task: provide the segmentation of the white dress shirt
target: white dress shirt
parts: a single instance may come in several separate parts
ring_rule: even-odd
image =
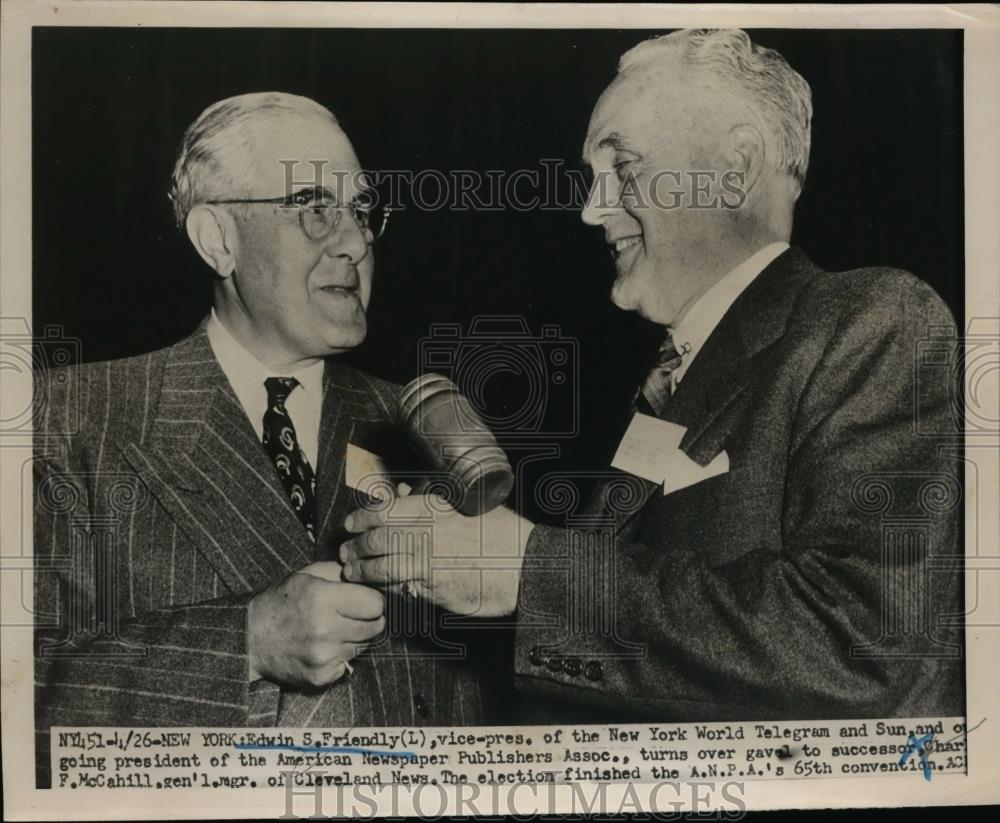
[[[294,426],[299,444],[315,473],[317,468],[318,444],[323,392],[324,362],[320,361],[291,373],[279,374],[265,365],[239,343],[225,327],[213,308],[206,329],[211,347],[222,369],[260,440],[263,436],[263,417],[267,409],[267,391],[263,382],[270,377],[295,377],[300,383],[288,396],[285,406]]]
[[[673,391],[709,337],[733,303],[739,296],[768,265],[789,247],[788,242],[778,241],[763,247],[733,269],[703,294],[671,331],[674,344],[682,358],[682,363],[671,373]]]

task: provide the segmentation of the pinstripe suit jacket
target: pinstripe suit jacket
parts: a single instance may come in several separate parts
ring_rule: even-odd
[[[50,725],[205,726],[386,726],[471,724],[482,721],[484,708],[478,680],[463,647],[428,639],[430,615],[413,613],[419,606],[388,598],[386,634],[356,661],[354,674],[317,693],[297,692],[265,681],[249,685],[245,611],[253,595],[314,560],[335,559],[345,515],[367,499],[345,484],[345,453],[349,442],[386,457],[396,447],[388,413],[398,388],[331,361],[326,364],[317,474],[317,540],[314,546],[295,514],[251,425],[214,356],[203,324],[193,335],[168,348],[138,357],[53,370],[36,376],[35,508],[36,604],[36,746],[39,785],[47,785]]]

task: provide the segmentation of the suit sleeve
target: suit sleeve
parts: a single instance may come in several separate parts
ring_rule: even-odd
[[[59,460],[39,456],[35,466],[34,543],[35,547],[36,749],[39,786],[48,785],[49,728],[53,726],[237,726],[258,724],[252,715],[274,699],[263,686],[248,683],[247,606],[253,594],[239,594],[128,616],[120,594],[122,575],[127,573],[127,553],[101,555],[101,541],[90,512],[87,486]]]
[[[955,547],[958,509],[943,502],[934,482],[953,489],[954,459],[940,453],[937,440],[915,434],[915,413],[938,430],[949,416],[947,380],[915,381],[916,346],[931,325],[954,327],[949,312],[930,289],[904,274],[880,284],[853,284],[856,300],[841,295],[839,318],[800,393],[793,416],[778,544],[735,547],[724,564],[711,567],[702,560],[678,561],[668,547],[623,541],[614,546],[613,628],[574,635],[563,643],[554,672],[547,664],[546,646],[578,626],[600,626],[591,576],[579,569],[577,546],[586,544],[586,534],[538,525],[528,541],[519,597],[515,669],[520,688],[606,708],[680,719],[881,716],[903,701],[928,661],[902,639],[887,638],[882,613],[886,591],[902,592],[904,614],[913,614],[910,596],[927,571],[925,553],[903,550],[883,554],[883,518],[888,494],[894,513],[917,514],[923,494],[937,495],[937,509],[929,521],[931,547]],[[954,604],[957,581],[953,574],[932,595]],[[571,657],[600,661],[589,673],[564,664]],[[873,489],[858,488],[861,477],[883,478]],[[642,656],[623,657],[630,643]],[[734,529],[727,538],[739,542],[742,535]]]

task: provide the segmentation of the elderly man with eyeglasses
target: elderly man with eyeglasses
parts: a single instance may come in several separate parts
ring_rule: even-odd
[[[337,555],[345,515],[368,497],[354,489],[344,467],[354,458],[361,473],[393,449],[389,416],[398,388],[337,362],[335,357],[363,342],[374,267],[372,246],[388,219],[370,196],[352,145],[331,112],[312,100],[278,92],[232,97],[209,106],[186,131],[177,158],[170,195],[179,225],[214,273],[213,311],[192,335],[162,351],[38,375],[36,515],[37,695],[39,774],[47,772],[48,733],[51,725],[208,726],[398,726],[468,724],[482,719],[478,681],[451,646],[452,663],[405,612],[419,604],[386,596],[375,588],[343,581]],[[90,567],[74,558],[102,523],[111,523],[103,563]]]

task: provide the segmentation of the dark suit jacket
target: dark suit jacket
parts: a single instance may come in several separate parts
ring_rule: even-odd
[[[388,421],[398,388],[331,361],[326,364],[317,479],[317,540],[314,546],[292,509],[271,463],[213,354],[203,325],[190,337],[164,350],[128,359],[84,365],[37,375],[35,490],[36,618],[36,737],[40,781],[47,782],[48,728],[53,725],[203,726],[406,726],[481,723],[484,713],[477,679],[462,658],[469,649],[422,639],[429,617],[395,597],[387,601],[388,632],[354,663],[354,673],[319,693],[297,692],[264,682],[249,687],[246,636],[247,604],[254,594],[317,559],[335,559],[346,514],[368,499],[345,485],[345,451],[349,442],[385,457],[399,445]]]
[[[885,268],[827,274],[793,247],[772,263],[731,306],[671,398],[663,418],[687,427],[680,449],[702,466],[726,449],[731,471],[666,495],[651,483],[609,469],[586,509],[570,513],[570,529],[536,526],[528,543],[519,599],[515,665],[519,689],[557,698],[569,719],[599,719],[611,710],[627,717],[690,720],[962,715],[959,445],[921,433],[955,431],[946,367],[918,372],[919,342],[933,333],[956,334],[950,313],[930,287],[906,273]]]

